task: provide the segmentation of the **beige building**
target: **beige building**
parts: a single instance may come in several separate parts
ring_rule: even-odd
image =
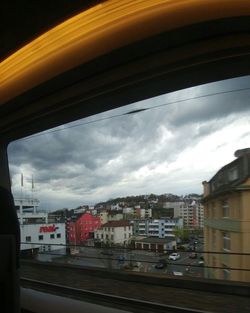
[[[121,221],[110,221],[102,225],[99,229],[95,231],[94,236],[95,240],[101,243],[112,245],[126,245],[130,243],[132,235],[132,227],[128,221],[123,220]]]
[[[250,148],[236,151],[235,155],[236,159],[219,170],[209,182],[203,182],[204,190],[204,196],[203,200],[204,206],[204,238],[205,242],[204,251],[216,252],[218,253],[204,253],[205,265],[212,268],[206,268],[206,276],[209,278],[223,279],[239,281],[246,281],[250,282]]]

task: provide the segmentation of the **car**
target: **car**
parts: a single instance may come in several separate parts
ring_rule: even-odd
[[[166,267],[167,265],[167,261],[165,259],[161,259],[161,261],[160,259],[156,265],[155,263],[155,268],[158,269],[162,269]]]
[[[197,253],[193,252],[189,255],[189,258],[194,259],[198,258],[197,257]]]
[[[173,275],[176,276],[183,276],[183,273],[182,272],[174,271],[173,270]]]
[[[176,253],[172,253],[169,257],[169,260],[175,260],[173,261],[180,259],[180,254]]]

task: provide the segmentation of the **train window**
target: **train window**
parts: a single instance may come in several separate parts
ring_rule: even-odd
[[[250,138],[249,125],[250,76],[244,76],[185,89],[151,98],[95,115],[12,142],[9,146],[8,153],[12,182],[12,190],[16,200],[30,207],[31,211],[18,210],[21,227],[22,251],[31,250],[30,258],[41,261],[69,264],[71,273],[73,266],[97,269],[107,268],[112,273],[139,273],[149,277],[179,277],[203,279],[229,279],[233,281],[250,281],[249,261],[250,253],[243,244],[234,246],[238,241],[244,242],[246,234],[240,231],[240,220],[230,216],[226,219],[219,218],[221,195],[228,198],[233,210],[240,210],[243,217],[245,210],[240,197],[235,188],[243,183],[249,169],[244,168],[242,158],[249,158],[249,150],[236,159],[234,151],[248,147]],[[235,162],[234,167],[241,168],[241,181],[232,180],[214,190],[211,185],[216,186],[216,172],[228,170],[226,165]],[[66,280],[66,273],[53,278],[59,284],[67,284],[76,288],[80,283],[73,279]],[[220,235],[222,230],[230,235],[231,243],[229,252],[224,251]],[[25,242],[26,228],[33,237],[43,242]],[[34,271],[29,271],[28,264],[26,258],[23,275],[31,276]],[[33,277],[51,281],[51,277],[35,273]],[[110,286],[107,292],[118,294],[120,289]],[[218,210],[217,214],[208,214],[213,201],[214,211]],[[131,294],[130,288],[123,288],[123,295]],[[140,292],[133,289],[133,297],[141,297]],[[41,252],[41,245],[51,247]],[[155,301],[169,301],[158,297]],[[204,196],[202,182],[207,191]],[[36,204],[32,212],[32,199]],[[101,291],[97,284],[96,291]]]

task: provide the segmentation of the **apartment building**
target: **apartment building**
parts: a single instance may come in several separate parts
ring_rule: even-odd
[[[250,160],[250,148],[236,151],[235,154],[236,159],[223,167],[215,174],[209,182],[203,182],[204,192],[204,196],[203,200],[204,206],[204,237],[205,245],[204,250],[207,251],[223,252],[225,254],[205,254],[205,265],[218,268],[206,268],[206,276],[209,278],[223,279],[239,281],[250,281],[250,255],[243,254],[250,254]],[[236,269],[246,269],[246,271]],[[238,255],[231,253],[239,253]]]
[[[101,228],[95,231],[94,236],[95,240],[102,243],[107,244],[113,245],[115,244],[122,245],[126,245],[130,242],[132,235],[132,227],[129,222],[130,221],[121,220],[123,221],[111,221],[101,226]]]
[[[133,224],[133,232],[135,236],[144,236],[162,238],[175,238],[174,231],[175,227],[183,228],[183,220],[180,218],[164,218],[164,217],[160,219],[135,219],[130,222]]]
[[[181,206],[180,211],[180,216],[183,220],[183,224],[184,228],[192,230],[199,228],[203,228],[204,226],[204,210],[203,206],[200,202],[193,200],[190,204],[186,203]]]

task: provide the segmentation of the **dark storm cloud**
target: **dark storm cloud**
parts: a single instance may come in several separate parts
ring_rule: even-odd
[[[211,120],[220,120],[232,115],[236,118],[243,112],[249,112],[250,108],[249,101],[250,95],[250,91],[246,92],[239,98],[239,95],[234,94],[225,96],[215,96],[210,99],[204,99],[203,101],[197,100],[187,101],[189,102],[176,105],[172,112],[172,119],[170,120],[171,126],[176,127],[180,127],[185,124],[196,123],[202,123],[207,122]]]
[[[110,188],[105,195],[120,193],[122,183],[141,191],[148,183],[146,179],[136,182],[133,174],[145,167],[153,171],[160,163],[171,164],[188,148],[194,146],[207,136],[224,127],[245,114],[249,114],[250,107],[248,103],[249,92],[226,94],[184,102],[172,104],[134,114],[117,117],[95,123],[67,129],[67,125],[63,126],[64,130],[19,141],[11,144],[8,151],[12,175],[17,175],[22,171],[26,170],[33,174],[41,188],[45,187],[53,193],[61,190],[65,187],[67,191],[80,197],[95,191],[100,198],[104,187]],[[199,96],[204,94],[232,88],[233,84],[231,80],[228,85],[222,83],[213,87],[211,84],[160,97],[142,102],[97,116],[108,116],[117,115],[142,106],[147,108],[164,103],[169,103],[182,99]],[[241,80],[240,85],[244,87],[248,80]],[[84,120],[76,122],[84,125]],[[95,116],[87,120],[95,120]],[[238,82],[234,87],[240,87]],[[123,193],[126,194],[126,187]]]

